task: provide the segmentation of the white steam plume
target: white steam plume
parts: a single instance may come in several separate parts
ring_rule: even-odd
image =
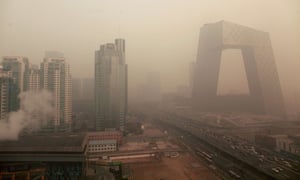
[[[17,140],[21,131],[26,128],[30,131],[32,131],[40,129],[42,125],[45,125],[49,119],[52,119],[54,112],[53,101],[53,97],[50,92],[45,90],[39,91],[28,91],[20,94],[20,110],[10,113],[7,120],[0,120],[0,140]]]

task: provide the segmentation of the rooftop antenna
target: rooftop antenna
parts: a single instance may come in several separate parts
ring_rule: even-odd
[[[118,35],[120,39],[121,37],[121,20],[122,10],[121,1],[119,1],[119,15],[118,28]]]
[[[119,18],[118,27],[118,35],[120,39],[121,37],[121,16],[122,12],[120,8],[119,14]]]

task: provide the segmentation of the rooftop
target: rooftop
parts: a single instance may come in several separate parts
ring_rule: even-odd
[[[11,152],[43,152],[70,152],[74,153],[79,152],[83,152],[86,141],[85,134],[81,133],[79,134],[61,133],[57,133],[59,134],[35,135],[29,135],[20,137],[18,140],[14,141],[0,141],[0,153]]]

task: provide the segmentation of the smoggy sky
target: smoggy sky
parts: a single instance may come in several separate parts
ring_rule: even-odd
[[[209,0],[205,1],[197,0],[92,0],[85,1],[81,0],[0,0],[0,56],[13,55],[28,56],[31,62],[37,64],[41,62],[46,50],[57,50],[63,52],[71,65],[73,77],[93,77],[94,71],[94,52],[101,44],[114,41],[114,39],[120,37],[126,39],[126,49],[127,63],[129,67],[129,90],[135,87],[143,79],[145,72],[152,71],[160,72],[163,91],[172,91],[179,85],[188,83],[188,67],[190,62],[196,60],[199,31],[202,24],[225,20],[271,33],[270,34],[283,91],[287,99],[293,97],[300,88],[300,0]],[[222,65],[220,83],[228,92],[245,91],[241,74],[245,71],[240,67],[244,64],[235,58],[240,58],[237,51],[223,56],[229,63],[222,61]],[[228,80],[227,87],[221,83]],[[241,84],[234,85],[235,82],[241,82]],[[235,66],[233,62],[239,62]]]

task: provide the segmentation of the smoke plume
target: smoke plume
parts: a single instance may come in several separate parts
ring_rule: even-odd
[[[20,110],[15,112],[11,112],[6,120],[0,121],[0,140],[17,140],[19,136],[20,132],[26,128],[27,131],[34,131],[40,129],[43,125],[47,124],[47,121],[53,117],[54,108],[53,105],[53,98],[51,93],[45,90],[39,91],[28,91],[20,94],[19,99],[20,97]]]

